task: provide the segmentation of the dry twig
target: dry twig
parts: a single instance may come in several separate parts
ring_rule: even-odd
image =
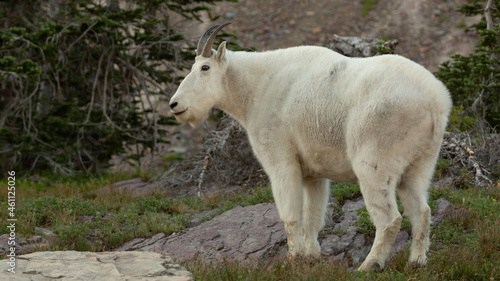
[[[446,132],[444,136],[444,140],[442,146],[442,153],[447,153],[447,158],[454,158],[454,162],[460,162],[463,168],[467,169],[467,171],[472,170],[474,175],[474,184],[479,186],[486,187],[493,183],[485,174],[491,174],[484,167],[477,158],[476,154],[472,148],[470,137],[467,133],[458,134]],[[451,154],[454,157],[450,157]]]

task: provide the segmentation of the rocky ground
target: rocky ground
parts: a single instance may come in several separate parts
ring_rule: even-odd
[[[151,251],[170,255],[179,261],[187,261],[197,258],[210,262],[225,259],[229,259],[244,262],[258,262],[267,261],[271,258],[284,257],[287,251],[285,230],[274,204],[267,203],[244,207],[237,207],[209,220],[170,236],[161,233],[147,239],[137,238],[116,249],[116,251]],[[357,211],[363,207],[363,198],[348,200],[341,206],[342,214],[338,219],[333,213],[338,203],[332,196],[327,213],[327,222],[319,236],[323,259],[347,260],[350,266],[355,267],[358,263],[363,261],[369,252],[374,238],[361,233],[356,224],[359,218]],[[442,222],[446,213],[452,206],[449,202],[442,198],[437,200],[436,209],[433,214],[433,225],[437,225]],[[391,253],[393,255],[407,247],[410,239],[409,229],[401,229]],[[192,221],[198,222],[202,218],[210,219],[214,211],[209,211],[194,217]]]
[[[56,278],[78,276],[83,276],[81,280],[101,276],[109,276],[118,280],[125,278],[129,280],[150,280],[146,277],[156,276],[158,280],[191,280],[191,276],[185,269],[174,262],[185,262],[197,258],[209,263],[227,259],[243,262],[265,262],[274,258],[283,259],[287,251],[286,234],[274,203],[264,203],[244,207],[238,206],[226,212],[217,209],[190,216],[187,228],[170,236],[163,233],[156,234],[150,238],[136,238],[115,249],[114,252],[93,253],[87,252],[43,252],[29,253],[46,249],[57,242],[57,235],[43,229],[38,229],[37,233],[41,235],[30,238],[16,238],[19,246],[17,253],[26,254],[18,257],[17,271],[25,273],[11,280],[46,280],[42,278]],[[369,252],[374,238],[362,232],[356,223],[359,219],[358,210],[362,208],[364,203],[361,197],[345,201],[341,207],[336,197],[331,197],[327,213],[326,224],[319,236],[323,260],[346,260],[353,270],[357,264],[363,261]],[[432,218],[434,226],[439,225],[453,205],[442,197],[436,201],[436,206]],[[408,247],[411,234],[409,229],[402,228],[392,249],[391,256]],[[0,254],[6,254],[8,234],[0,236]],[[0,278],[9,276],[7,260],[1,260]]]
[[[92,252],[60,251],[52,252],[38,252],[17,257],[15,273],[6,272],[10,267],[7,261],[2,260],[0,264],[0,279],[12,281],[33,281],[52,280],[56,279],[82,281],[94,280],[119,281],[123,280],[136,281],[145,281],[149,280],[162,281],[189,281],[193,280],[193,275],[181,266],[173,262],[171,258],[157,253],[137,252],[102,252],[98,253]]]

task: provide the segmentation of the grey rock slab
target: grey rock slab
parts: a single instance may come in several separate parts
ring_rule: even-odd
[[[153,237],[149,239],[139,240],[135,239],[116,250],[129,250],[150,251],[167,254],[179,261],[189,260],[198,257],[205,261],[213,261],[225,258],[241,261],[259,260],[276,254],[286,242],[286,235],[283,224],[280,219],[275,205],[271,203],[266,203],[245,207],[238,206],[210,220],[196,226],[168,236]]]
[[[345,253],[346,252],[343,252],[333,257],[333,260],[338,261],[342,261],[344,259]]]
[[[16,264],[15,273],[7,271],[10,267],[6,260],[2,260],[0,264],[0,280],[13,280],[17,281],[38,280],[51,280],[55,279],[68,280],[128,280],[132,281],[141,280],[157,280],[180,281],[188,281],[193,280],[192,274],[178,264],[175,264],[171,258],[157,253],[132,251],[130,252],[96,252],[57,251],[53,252],[38,252],[30,254],[18,256],[16,260]]]
[[[135,238],[119,247],[113,250],[114,251],[133,251],[137,250],[139,251],[143,251],[147,249],[154,248],[156,244],[160,243],[166,239],[167,235],[163,233],[158,233],[149,238]],[[158,251],[153,251],[156,252],[162,253],[164,252]]]
[[[357,228],[356,229],[355,224],[358,220],[358,215],[354,212],[345,212],[340,218],[340,222],[335,224],[334,228],[332,229],[336,232],[341,231],[352,232],[356,232]]]
[[[212,210],[204,211],[204,212],[197,214],[190,215],[189,221],[188,222],[186,226],[189,227],[193,227],[198,225],[204,221],[209,220],[216,216],[218,212],[219,213],[222,213],[222,210],[218,209],[214,209]]]
[[[352,265],[364,261],[371,248],[371,243],[368,243],[366,238],[364,234],[348,233],[340,237],[336,235],[327,235],[321,242],[321,248],[322,254],[332,257],[335,260],[341,260],[349,256],[349,263]]]
[[[37,227],[35,227],[35,234],[47,239],[50,245],[54,245],[59,243],[59,239],[58,235],[49,230],[43,228]]]
[[[371,243],[366,244],[367,240],[365,235],[363,234],[357,234],[353,239],[350,248],[347,253],[351,258],[352,264],[355,265],[359,263],[364,261],[369,252],[371,248]]]
[[[259,260],[276,252],[280,246],[286,239],[286,235],[283,224],[280,220],[275,204],[265,203],[252,206],[244,207],[238,206],[210,220],[190,229],[185,232],[170,236],[163,245],[162,249],[170,255],[180,260],[187,260],[198,256],[205,260],[217,260],[223,258],[229,258],[240,261],[246,261],[250,259]]]
[[[407,231],[402,230],[404,231],[400,231],[397,236],[394,244],[392,248],[389,256],[391,257],[403,250],[408,246],[408,241],[409,243],[410,236]]]
[[[6,254],[10,249],[12,247],[16,248],[16,254],[23,254],[30,253],[36,250],[46,250],[50,248],[50,244],[47,239],[37,235],[30,238],[15,237],[14,242],[15,240],[15,245],[10,245],[8,244],[10,236],[9,234],[4,234],[0,236],[0,256]]]
[[[347,248],[348,244],[342,243],[341,244],[339,236],[335,235],[328,235],[321,241],[320,245],[322,253],[327,255],[329,256],[333,255],[337,255],[342,252]]]
[[[364,247],[366,243],[366,236],[363,234],[359,234],[354,237],[352,245],[355,249],[356,248],[360,249]]]
[[[342,210],[345,212],[355,212],[359,209],[363,208],[364,206],[364,201],[362,197],[355,200],[347,200],[343,206],[342,205]]]

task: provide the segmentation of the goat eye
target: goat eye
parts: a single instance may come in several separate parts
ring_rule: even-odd
[[[207,65],[203,65],[201,68],[202,71],[207,71],[211,68]]]

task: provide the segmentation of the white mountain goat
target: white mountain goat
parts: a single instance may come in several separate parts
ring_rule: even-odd
[[[199,41],[194,65],[170,101],[170,108],[180,122],[187,122],[194,126],[204,121],[212,107],[219,108],[237,119],[246,130],[253,150],[271,180],[273,195],[288,236],[289,256],[302,255],[320,256],[320,247],[317,238],[319,230],[323,227],[325,212],[329,195],[328,179],[345,182],[358,182],[367,208],[376,228],[376,235],[371,251],[358,270],[379,269],[383,267],[400,228],[402,217],[397,208],[396,191],[412,225],[413,240],[408,262],[425,266],[429,240],[431,211],[427,203],[427,192],[437,159],[452,102],[445,86],[423,67],[401,56],[387,55],[364,58],[349,58],[323,47],[303,46],[264,52],[233,52],[226,49],[226,42],[222,42],[216,51],[211,48],[217,32],[227,24],[208,29]]]

